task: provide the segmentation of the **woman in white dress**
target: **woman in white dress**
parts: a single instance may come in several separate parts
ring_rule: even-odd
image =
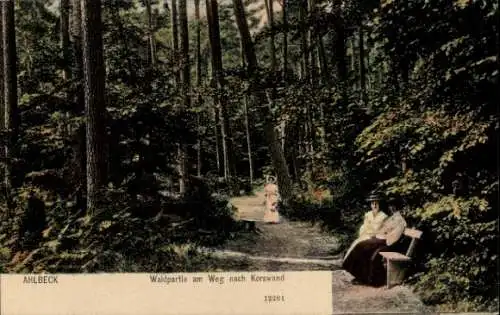
[[[279,197],[278,187],[275,183],[275,177],[268,177],[268,183],[264,186],[265,198],[266,198],[265,203],[264,222],[269,223],[280,223],[280,216],[278,211],[278,207]]]
[[[358,238],[353,242],[348,250],[345,255],[344,260],[347,258],[357,244],[362,241],[369,239],[375,236],[378,232],[387,216],[387,214],[380,210],[380,197],[376,194],[372,193],[367,199],[371,204],[371,211],[366,212],[364,216],[364,220],[362,225],[359,230]]]
[[[382,257],[377,254],[381,251],[393,251],[400,252],[402,247],[401,237],[406,227],[406,222],[399,212],[395,212],[388,219],[386,215],[379,217],[375,216],[376,220],[370,220],[370,216],[365,215],[365,219],[368,224],[362,227],[363,236],[356,240],[345,256],[343,262],[343,268],[354,276],[357,282],[378,286],[383,285],[386,280],[386,273],[384,267]]]

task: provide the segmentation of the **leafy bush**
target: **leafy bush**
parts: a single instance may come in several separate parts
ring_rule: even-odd
[[[86,272],[105,271],[109,272],[124,271],[134,272],[141,271],[176,271],[181,262],[200,255],[192,250],[182,255],[170,249],[165,250],[180,243],[191,243],[194,249],[197,245],[213,245],[227,239],[229,233],[236,231],[236,226],[232,220],[231,209],[227,209],[227,200],[196,199],[191,196],[189,201],[163,199],[159,201],[156,213],[143,211],[151,206],[145,200],[138,201],[135,196],[128,194],[125,189],[106,189],[101,198],[100,210],[92,215],[86,215],[80,211],[74,211],[70,205],[57,203],[47,209],[49,229],[44,230],[40,245],[30,252],[13,253],[9,258],[14,259],[8,266],[8,271],[39,272],[43,271],[54,272]],[[3,225],[1,234],[17,235],[14,228]],[[18,262],[13,256],[23,257]],[[16,243],[15,239],[9,243]]]

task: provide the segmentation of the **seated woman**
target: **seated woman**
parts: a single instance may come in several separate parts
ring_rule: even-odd
[[[372,231],[369,235],[365,234],[362,238],[358,238],[353,244],[346,254],[343,261],[343,268],[354,276],[356,281],[366,284],[377,286],[383,285],[386,280],[386,272],[383,263],[383,259],[378,253],[381,251],[398,251],[401,246],[400,240],[406,226],[406,222],[400,214],[397,212],[387,219],[383,219],[381,224],[374,227],[378,229]],[[373,204],[374,199],[378,202],[378,198],[372,196],[371,200]]]
[[[365,213],[364,218],[363,224],[360,228],[358,237],[352,244],[346,253],[344,257],[348,257],[351,252],[356,246],[360,242],[371,238],[375,236],[382,225],[382,224],[387,217],[387,214],[380,210],[380,199],[378,195],[373,192],[367,199],[371,204],[371,211]]]

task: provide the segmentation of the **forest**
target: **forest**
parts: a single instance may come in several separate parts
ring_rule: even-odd
[[[381,0],[377,1],[329,0],[7,0],[1,1],[0,96],[1,181],[0,271],[5,273],[36,272],[135,272],[203,271],[214,267],[192,247],[217,244],[237,236],[242,227],[233,218],[229,197],[251,194],[267,175],[276,175],[286,218],[319,223],[328,231],[343,236],[347,247],[368,208],[365,197],[375,189],[384,195],[389,205],[401,211],[410,224],[424,232],[414,273],[408,280],[425,303],[470,310],[498,309],[498,290],[499,124],[500,16],[497,0]]]

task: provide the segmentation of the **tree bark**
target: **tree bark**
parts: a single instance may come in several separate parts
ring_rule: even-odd
[[[153,25],[153,17],[151,5],[151,0],[145,0],[146,7],[146,11],[148,27],[148,37],[149,49],[150,66],[154,67],[156,64],[156,48],[154,36]]]
[[[284,30],[283,33],[283,79],[285,82],[288,76],[288,11],[288,0],[283,0],[282,15],[282,21]]]
[[[284,30],[283,31],[283,44],[282,42],[283,50],[283,76],[282,74],[283,83],[286,88],[288,81],[288,0],[283,0],[282,5],[282,22]],[[285,150],[286,130],[287,128],[285,119],[281,124],[282,148],[286,160],[287,154]]]
[[[172,0],[171,9],[171,16],[172,38],[172,47],[174,60],[178,60],[179,50],[178,28],[177,2],[176,0]],[[179,72],[175,68],[174,71],[174,76],[177,84],[178,83],[180,82],[180,76]]]
[[[270,43],[269,41],[270,46],[271,60],[271,70],[273,78],[273,83],[271,87],[270,100],[269,105],[272,111],[275,105],[276,93],[275,82],[277,78],[276,73],[277,75],[277,63],[275,43],[274,28],[274,7],[273,0],[265,0],[267,10],[269,25],[271,30]],[[282,151],[284,152],[285,148],[282,144]],[[281,143],[283,144],[283,137]],[[282,127],[282,124],[279,125]]]
[[[63,69],[63,76],[64,80],[70,80],[71,76],[70,68],[71,62],[70,44],[69,29],[69,0],[61,0],[60,5],[60,24],[61,42],[61,46],[63,57],[64,68]]]
[[[318,36],[318,54],[320,69],[320,73],[322,81],[323,84],[327,84],[329,78],[329,74],[328,63],[326,57],[326,55],[323,41],[322,37]]]
[[[200,0],[195,0],[195,8],[196,30],[196,49],[195,53],[196,65],[196,86],[198,90],[196,97],[196,106],[200,107],[201,100],[199,88],[201,87],[201,31],[200,8]],[[201,137],[200,133],[201,123],[201,116],[205,113],[199,111],[197,115],[197,175],[201,177]]]
[[[308,58],[310,58],[310,64],[311,68],[310,73],[310,81],[313,86],[316,84],[318,75],[318,69],[316,61],[317,59],[316,55],[317,45],[312,43],[315,41],[315,37],[317,40],[318,38],[311,27],[309,27],[308,37],[308,41],[310,46],[308,49],[309,53]],[[308,8],[310,16],[312,21],[316,21],[316,9],[315,11],[316,4],[314,0],[308,0]]]
[[[101,0],[82,0],[82,5],[81,9],[82,13],[83,56],[84,88],[86,121],[87,157],[87,213],[93,213],[96,209],[100,190],[105,183],[106,179],[106,166],[104,158],[105,138],[104,120],[105,110],[105,71],[103,53],[102,24],[101,15]]]
[[[217,91],[222,91],[224,84],[224,79],[222,75],[223,71],[222,56],[220,37],[220,31],[218,9],[218,5],[217,0],[206,0],[207,16],[209,23],[209,32],[212,62],[213,79],[214,78]],[[236,171],[233,156],[233,152],[232,137],[230,129],[229,119],[227,105],[227,101],[222,93],[217,92],[215,102],[219,111],[219,117],[221,120],[220,127],[222,138],[223,160],[224,176],[226,180],[236,175]]]
[[[302,43],[302,50],[305,66],[306,64],[306,80],[313,86],[315,85],[317,74],[315,63],[315,56],[313,44],[314,34],[308,25],[308,31],[303,33]],[[308,153],[308,166],[309,176],[313,176],[313,170],[315,163],[315,159],[314,138],[315,130],[311,103],[307,102],[305,109],[306,127],[306,142],[307,146],[306,149]],[[314,9],[315,5],[314,0],[307,0],[302,5],[302,9],[301,22],[303,23],[307,22],[307,12],[309,12],[310,16],[314,18]]]
[[[63,79],[66,84],[71,78],[71,58],[69,28],[69,0],[60,0],[60,41],[62,54],[63,66]],[[69,124],[64,124],[62,127],[62,135],[64,139],[67,139],[69,134],[71,133],[71,128]],[[70,115],[68,111],[65,114],[65,119],[69,120]],[[66,98],[69,102],[70,98],[69,93],[65,93]],[[65,159],[67,158],[66,152],[64,153]]]
[[[273,0],[263,0],[265,1],[267,16],[268,14],[268,22],[271,30],[270,39],[269,46],[270,44],[271,62],[271,70],[273,74],[273,76],[276,71],[277,65],[276,50],[275,45],[274,24],[274,5]]]
[[[3,46],[4,48],[3,41],[3,16],[2,12],[3,12],[2,6],[0,3],[0,132],[5,132],[5,113],[4,90],[4,83],[5,85],[4,76],[4,69]],[[0,182],[0,189],[2,193],[7,197],[6,191],[4,186],[5,182],[5,146],[2,144],[0,144],[0,160],[4,167],[0,167],[0,176],[2,179]],[[3,137],[2,140],[3,143]]]
[[[216,158],[217,172],[218,176],[224,175],[223,174],[221,159],[220,136],[219,138],[220,132],[220,127],[219,120],[220,122],[219,113],[216,107],[213,107],[214,125],[215,140],[216,152]]]
[[[267,106],[259,106],[260,116],[264,123],[265,134],[271,154],[274,169],[277,173],[278,185],[282,198],[286,205],[292,196],[292,185],[286,161],[275,131],[271,114]],[[247,72],[252,81],[252,85],[256,86],[256,77],[258,65],[253,43],[250,34],[243,4],[241,0],[232,0],[236,20],[242,42],[243,49],[247,63]],[[266,100],[265,93],[257,89],[256,95],[258,103],[264,104]]]
[[[337,78],[341,91],[344,104],[348,103],[347,102],[347,74],[346,51],[346,45],[345,30],[344,23],[340,6],[334,9],[337,17],[337,20],[334,26],[333,46],[335,50],[333,56],[332,64],[336,65]]]
[[[254,173],[253,168],[252,147],[250,129],[249,125],[248,98],[246,94],[243,95],[244,115],[245,125],[245,129],[247,144],[247,154],[249,166],[249,173],[250,185],[253,185],[253,179]],[[243,44],[240,39],[240,55],[242,67],[245,68],[246,66],[245,57],[243,49]]]
[[[365,106],[367,104],[366,93],[366,75],[365,58],[364,41],[364,37],[363,22],[361,22],[359,28],[359,41],[358,46],[359,52],[359,68],[360,84],[361,100]]]
[[[200,9],[200,0],[195,0],[195,8],[196,30],[196,48],[195,52],[196,68],[196,85],[199,87],[201,84],[201,70],[202,72],[201,65],[201,30]]]
[[[122,43],[126,57],[127,64],[129,75],[129,83],[134,86],[137,82],[137,81],[131,58],[130,57],[130,50],[121,18],[120,19],[119,9],[117,6],[113,6],[112,11],[112,15],[113,21],[116,25],[118,29],[120,35],[120,39]]]
[[[3,87],[5,107],[4,108],[4,126],[5,130],[8,134],[6,144],[4,148],[5,160],[5,170],[4,176],[9,212],[13,206],[11,196],[11,190],[13,187],[13,181],[12,162],[16,156],[16,148],[15,144],[19,126],[17,84],[17,70],[16,63],[17,59],[16,50],[15,21],[14,0],[6,0],[2,2],[2,32],[3,54],[3,75],[4,87]]]
[[[308,165],[309,173],[311,181],[314,177],[315,155],[315,149],[314,145],[315,139],[315,128],[313,118],[313,109],[310,102],[307,102],[306,108],[307,130],[306,136],[307,138],[307,150],[309,154],[309,161]],[[312,77],[311,75],[311,80],[313,80]]]
[[[181,67],[181,85],[184,104],[185,109],[189,109],[191,100],[190,95],[190,72],[189,49],[189,43],[187,9],[187,5],[186,0],[179,0],[179,33],[180,37]]]
[[[84,115],[85,106],[84,101],[84,94],[82,82],[83,80],[83,67],[82,44],[82,29],[81,0],[71,0],[70,28],[71,52],[71,77],[75,85],[75,91],[74,98],[75,108],[74,110],[77,115]],[[87,152],[86,145],[86,129],[85,125],[81,125],[76,131],[75,137],[76,141],[73,151],[75,166],[75,172],[74,176],[78,184],[77,191],[77,198],[84,199],[81,195],[86,188],[86,156]]]
[[[180,53],[179,48],[178,18],[177,5],[177,0],[172,0],[171,9],[172,44],[173,56],[175,61],[179,60]],[[178,146],[177,153],[178,163],[179,185],[179,191],[182,195],[186,190],[185,171],[185,152],[183,149],[183,144],[184,143],[180,142],[176,145]],[[178,69],[174,68],[174,80],[177,85],[182,84],[181,78],[182,66],[181,62],[181,71],[178,71]]]
[[[245,130],[247,141],[247,152],[249,167],[249,175],[250,185],[253,185],[254,175],[253,165],[252,152],[252,148],[250,130],[249,126],[250,124],[249,120],[248,105],[248,99],[246,95],[245,94],[243,100],[244,110],[245,126]]]
[[[304,26],[302,26],[301,35],[301,40],[300,44],[302,59],[302,75],[301,79],[308,81],[310,80],[309,73],[310,66],[309,63],[309,55],[308,48],[307,31],[304,30]],[[300,4],[299,13],[299,20],[301,25],[305,25],[306,21],[307,14],[307,10],[306,6],[307,4],[306,0],[301,0]]]
[[[76,111],[81,113],[84,109],[84,101],[83,88],[81,82],[83,76],[82,35],[82,16],[81,5],[80,0],[71,0],[71,27],[70,32],[72,44],[72,58],[73,56],[72,64],[72,77],[78,85],[77,86],[75,102],[77,105]]]
[[[352,72],[355,76],[355,80],[353,80],[352,87],[354,91],[356,91],[358,87],[357,75],[359,74],[357,64],[357,52],[355,42],[356,44],[356,34],[353,34],[352,38],[348,39],[347,39],[349,47],[350,47],[351,55],[349,56],[350,66],[348,72]]]
[[[190,88],[190,73],[189,50],[189,43],[187,9],[187,4],[186,0],[179,0],[179,26],[181,61],[181,94],[183,98],[183,107],[181,110],[183,114],[182,117],[186,116],[187,112],[191,105]],[[186,192],[187,174],[187,167],[186,163],[187,157],[187,145],[181,139],[180,152],[180,157],[179,155],[180,162],[179,166],[180,174],[180,193],[182,194]]]
[[[322,37],[318,35],[318,57],[321,80],[321,84],[324,85],[328,84],[329,80],[329,75],[328,64],[326,58],[325,50]],[[321,127],[321,132],[320,136],[321,146],[323,150],[327,150],[326,134],[325,121],[325,112],[324,114],[325,109],[323,104],[320,104],[319,109],[320,115],[319,124]]]

